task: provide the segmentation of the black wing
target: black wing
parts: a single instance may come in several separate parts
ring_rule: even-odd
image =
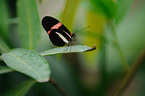
[[[59,46],[63,46],[69,42],[71,38],[69,37],[71,36],[67,36],[69,35],[64,32],[64,31],[57,29],[53,29],[52,32],[50,32],[49,36],[50,40],[54,45]],[[59,36],[61,35],[64,37]],[[64,39],[65,39],[65,40],[64,41]]]
[[[46,16],[42,19],[42,23],[43,27],[47,32],[51,30],[51,26],[52,27],[58,23],[60,22],[56,19],[50,16]],[[57,29],[62,30],[66,32],[71,35],[70,31],[62,24],[62,25]]]
[[[59,22],[59,21],[54,18],[49,16],[45,16],[42,20],[42,23],[43,27],[47,32],[51,30],[51,26],[52,27]]]

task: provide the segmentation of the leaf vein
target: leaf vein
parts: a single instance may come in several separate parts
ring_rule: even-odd
[[[30,65],[26,63],[19,58],[13,54],[11,53],[7,53],[13,56],[18,60],[21,62],[22,62],[22,64],[26,66],[27,67],[29,67],[27,68],[31,70],[40,78],[39,74],[36,72],[38,71],[36,71],[30,66],[28,66]]]

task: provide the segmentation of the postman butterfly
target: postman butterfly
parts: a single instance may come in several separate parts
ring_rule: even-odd
[[[62,46],[67,45],[65,44],[70,44],[71,42],[75,40],[76,36],[74,33],[72,35],[70,32],[63,24],[56,19],[50,16],[45,16],[42,20],[42,25],[44,29],[45,29],[49,36],[50,40],[51,41],[53,45],[61,47]]]

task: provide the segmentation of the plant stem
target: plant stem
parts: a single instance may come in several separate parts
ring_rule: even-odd
[[[57,90],[61,95],[62,96],[66,96],[66,95],[63,89],[52,79],[49,80],[49,81]]]
[[[110,22],[110,23],[112,30],[113,36],[116,42],[115,45],[116,43],[116,48],[117,48],[119,53],[122,60],[122,63],[124,68],[127,73],[129,69],[129,67],[127,61],[125,57],[121,48],[117,37],[116,32],[115,26],[113,22]]]
[[[0,58],[1,62],[3,60],[1,55]]]
[[[72,30],[72,25],[73,27],[74,20],[77,10],[78,7],[81,0],[66,0],[66,3],[65,8],[62,14],[62,22],[63,22],[65,26],[68,26],[66,27],[70,30]]]
[[[98,94],[96,95],[103,96],[104,96],[106,91],[107,82],[105,81],[107,81],[107,77],[106,66],[106,47],[105,43],[102,42],[102,46],[100,52],[101,50],[100,54],[101,52],[100,61],[101,66],[100,64],[101,78],[101,82],[100,83],[101,85],[98,92],[97,91]]]
[[[126,76],[122,82],[120,86],[116,92],[115,92],[114,96],[120,96],[126,89],[130,84],[134,77],[137,72],[142,64],[144,64],[145,60],[145,49],[139,56],[133,64],[132,68],[131,69]]]

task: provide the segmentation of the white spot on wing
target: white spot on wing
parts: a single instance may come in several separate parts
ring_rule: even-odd
[[[58,34],[58,35],[65,43],[69,43],[69,41],[61,34],[57,32],[55,33]]]
[[[67,32],[63,31],[64,32],[71,38],[71,37]]]

